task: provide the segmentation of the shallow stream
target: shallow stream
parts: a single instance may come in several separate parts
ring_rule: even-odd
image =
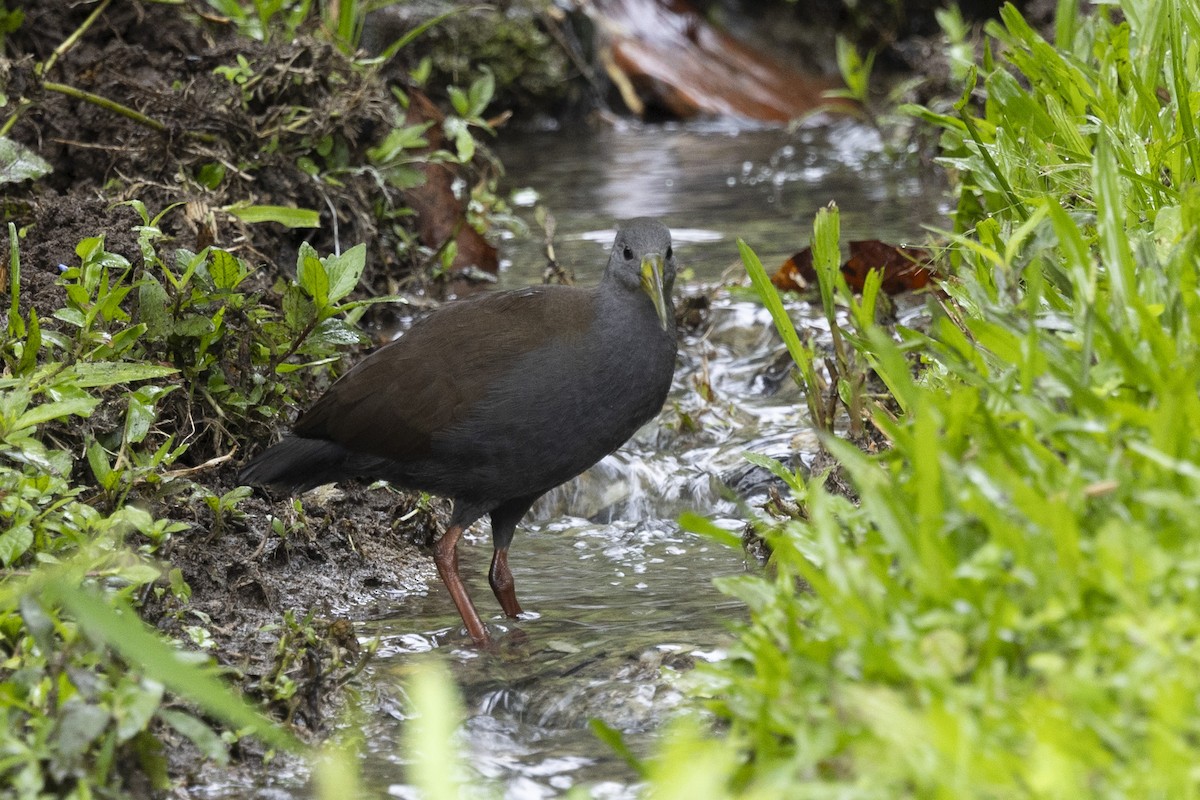
[[[532,230],[505,243],[501,285],[539,283],[546,262],[532,204],[539,203],[557,217],[556,256],[586,285],[598,280],[615,220],[644,215],[660,216],[673,230],[678,263],[690,271],[676,288],[677,296],[710,293],[713,303],[703,324],[683,338],[674,388],[665,412],[616,455],[539,502],[517,532],[509,557],[527,619],[504,620],[485,581],[492,545],[484,523],[460,543],[461,570],[481,612],[501,642],[496,653],[482,653],[470,645],[441,585],[398,603],[390,616],[363,623],[361,634],[384,642],[366,680],[379,711],[366,723],[365,783],[374,793],[416,797],[404,781],[404,756],[398,743],[405,717],[402,681],[407,663],[436,647],[450,663],[468,710],[460,744],[479,797],[536,798],[559,796],[576,784],[587,784],[593,797],[634,797],[636,776],[586,728],[593,716],[624,732],[634,751],[649,753],[655,732],[683,698],[670,679],[697,662],[719,658],[730,640],[729,624],[743,617],[742,607],[714,590],[712,579],[757,568],[740,553],[681,530],[676,520],[684,511],[698,511],[737,531],[763,481],[741,456],[748,450],[787,459],[803,458],[813,442],[765,310],[742,294],[718,287],[727,271],[738,282],[736,237],[749,241],[770,269],[808,243],[813,213],[832,200],[841,208],[842,240],[876,238],[896,243],[923,241],[923,225],[941,225],[946,216],[936,172],[886,154],[871,128],[840,122],[802,129],[741,131],[720,127],[647,127],[509,135],[497,144],[517,212]],[[792,308],[797,320],[820,325],[806,305]]]

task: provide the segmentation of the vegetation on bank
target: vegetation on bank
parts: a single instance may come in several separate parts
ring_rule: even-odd
[[[1200,105],[1200,16],[1190,3],[1126,1],[1081,9],[1076,2],[1059,3],[1054,42],[1044,41],[1010,5],[987,29],[987,46],[961,100],[946,109],[908,108],[942,130],[940,162],[956,179],[958,202],[944,258],[950,277],[929,301],[929,326],[886,329],[875,322],[873,290],[853,298],[838,277],[836,211],[821,211],[814,225],[814,255],[824,266],[822,292],[844,309],[828,315],[855,365],[879,376],[883,396],[851,398],[865,384],[847,373],[836,388],[847,408],[864,407],[889,446],[875,456],[828,432],[822,439],[857,492],[857,502],[827,491],[824,473],[807,478],[777,465],[799,510],[762,528],[773,553],[769,574],[726,579],[721,588],[746,602],[753,616],[727,661],[703,669],[702,695],[731,729],[704,769],[731,797],[1190,797],[1198,793],[1200,753],[1200,539],[1196,537],[1200,490],[1200,186],[1196,112]],[[651,772],[654,796],[674,796],[667,781],[691,755],[669,743]],[[804,374],[811,356],[779,318]],[[762,269],[748,248],[744,259],[753,276]]]
[[[145,219],[140,233],[145,259],[138,265],[106,250],[102,236],[79,244],[80,266],[66,269],[61,279],[68,303],[43,320],[34,307],[22,314],[19,236],[10,224],[10,303],[0,351],[4,369],[0,384],[0,559],[7,570],[0,588],[0,621],[4,650],[0,776],[22,796],[85,796],[105,788],[131,787],[121,765],[132,760],[152,788],[169,786],[161,738],[169,728],[211,758],[224,760],[235,736],[220,729],[254,734],[275,747],[299,750],[299,740],[236,697],[208,656],[193,649],[211,639],[202,615],[185,627],[191,642],[170,643],[152,634],[137,620],[137,609],[153,598],[187,619],[189,586],[167,562],[173,537],[192,528],[178,516],[189,507],[207,508],[218,527],[232,517],[248,492],[243,487],[220,495],[190,477],[201,468],[179,468],[189,446],[200,438],[185,431],[186,426],[214,426],[226,435],[253,429],[269,410],[297,403],[301,388],[298,367],[325,363],[341,348],[362,336],[343,316],[363,302],[344,302],[364,268],[362,246],[323,259],[303,248],[295,279],[284,287],[282,309],[271,308],[242,285],[253,270],[245,262],[222,249],[162,253],[156,220]]]

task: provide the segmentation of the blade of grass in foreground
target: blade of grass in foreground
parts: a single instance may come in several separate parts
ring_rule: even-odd
[[[796,364],[801,366],[812,358],[811,350],[803,345],[790,318],[787,314],[780,297],[756,254],[740,237],[737,242],[741,258],[757,294],[768,310],[776,327]]]
[[[89,634],[102,640],[126,660],[179,696],[186,699],[236,729],[247,729],[273,747],[292,752],[303,751],[303,744],[282,727],[273,723],[246,704],[208,668],[185,659],[182,654],[151,632],[132,609],[126,607],[119,610],[112,600],[101,598],[98,593],[71,582],[70,575],[63,571],[44,584],[44,596],[60,603]]]
[[[409,771],[409,780],[427,800],[455,800],[461,796],[463,767],[455,739],[455,732],[459,723],[464,717],[462,703],[448,669],[438,661],[426,660],[415,665],[408,687],[414,717],[405,727],[403,742],[406,755],[413,758]]]
[[[740,237],[737,242],[741,258],[757,294],[767,309],[794,362],[800,371],[806,388],[805,395],[812,423],[819,429],[830,429],[833,421],[824,419],[819,402],[821,390],[813,364],[813,349],[801,342],[795,327],[787,313],[780,297],[756,254]]]

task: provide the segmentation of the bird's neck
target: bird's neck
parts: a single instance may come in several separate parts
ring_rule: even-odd
[[[654,328],[673,342],[675,338],[675,327],[673,323],[674,312],[673,297],[668,293],[665,299],[668,318],[672,323],[664,330],[653,303],[645,291],[640,287],[631,287],[615,279],[610,278],[607,274],[594,291],[597,299],[596,306],[598,310],[597,323],[603,326],[610,326],[617,323],[626,327],[633,326],[645,330],[648,336]]]

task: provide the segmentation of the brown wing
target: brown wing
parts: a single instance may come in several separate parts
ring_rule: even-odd
[[[399,460],[417,459],[429,454],[431,437],[462,419],[496,380],[510,371],[519,357],[556,339],[582,336],[592,321],[591,291],[574,287],[546,286],[488,295],[447,305],[412,327],[403,337],[371,354],[335,383],[296,423],[294,432],[303,437],[331,440],[351,450]]]

